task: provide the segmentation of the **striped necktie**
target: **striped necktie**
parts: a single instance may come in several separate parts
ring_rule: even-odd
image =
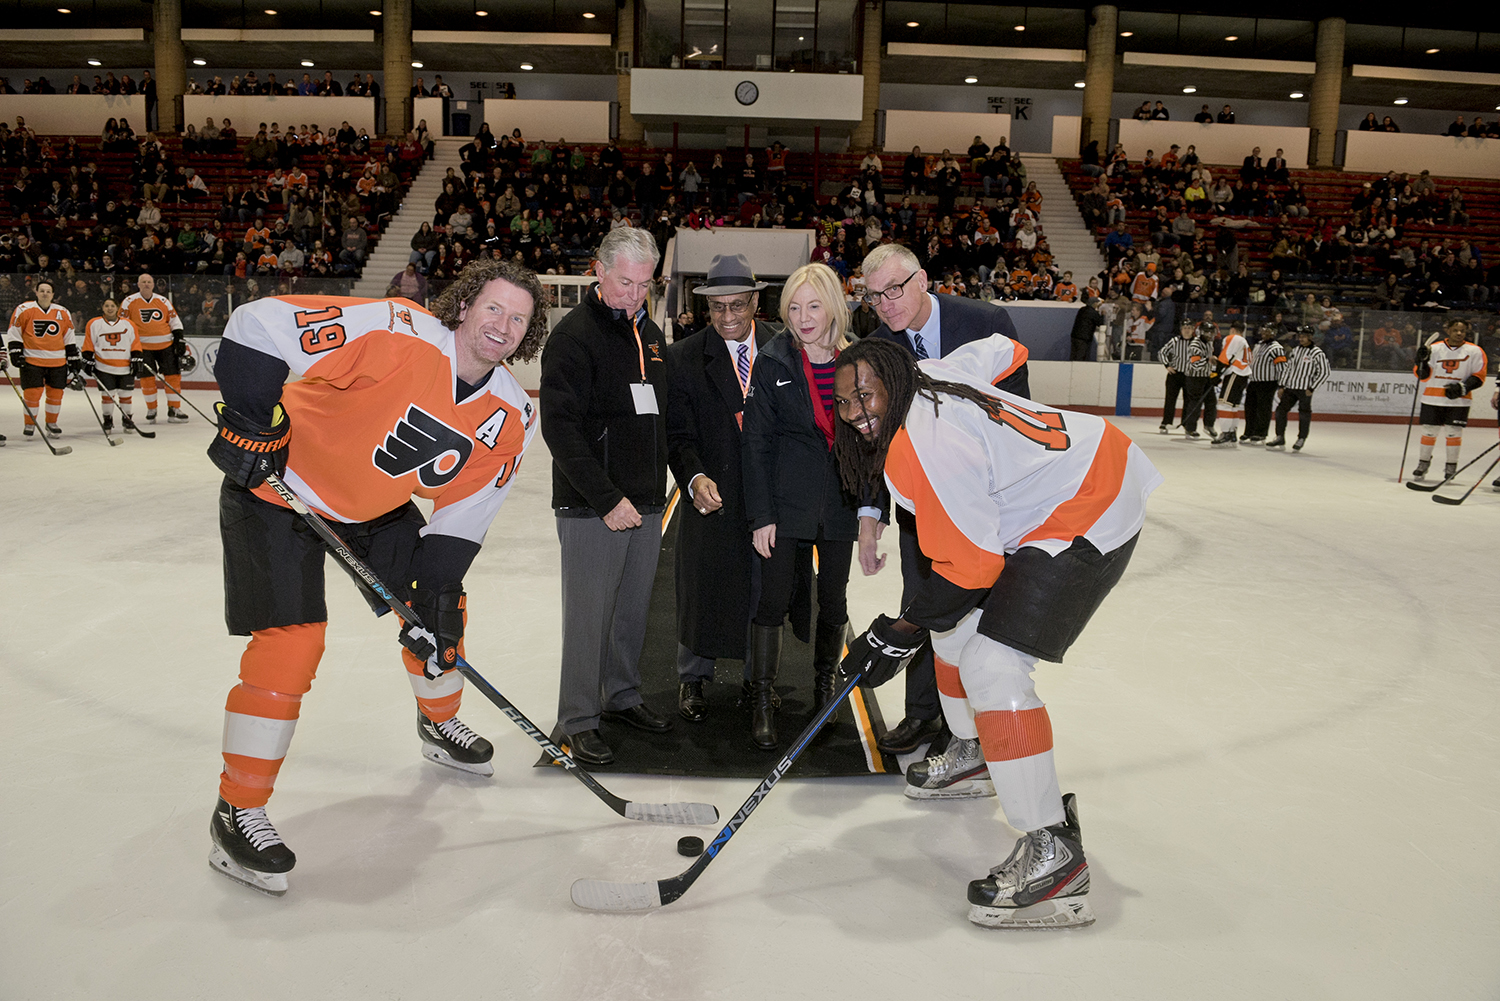
[[[737,365],[740,381],[742,386],[748,386],[751,372],[751,364],[748,351],[748,344],[742,343],[738,345],[738,360]]]
[[[914,347],[914,352],[917,360],[925,360],[930,357],[926,349],[921,334],[915,331],[911,331],[911,337]]]

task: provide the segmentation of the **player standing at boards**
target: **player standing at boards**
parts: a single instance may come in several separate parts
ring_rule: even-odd
[[[1298,345],[1291,350],[1279,371],[1280,401],[1275,409],[1276,438],[1266,443],[1266,448],[1285,448],[1284,434],[1290,409],[1295,405],[1299,408],[1299,434],[1293,446],[1295,452],[1303,448],[1310,429],[1313,394],[1320,384],[1328,378],[1331,366],[1324,352],[1314,344],[1313,329],[1307,325],[1298,329]]]
[[[102,316],[92,318],[86,326],[82,351],[84,372],[97,380],[101,391],[102,424],[106,434],[114,429],[113,406],[118,401],[124,430],[136,430],[133,420],[132,393],[135,377],[144,371],[143,349],[137,330],[130,319],[120,314],[118,305],[113,298],[107,298],[101,305]]]
[[[867,338],[839,357],[835,391],[840,421],[836,446],[841,473],[850,492],[866,492],[883,480],[897,504],[912,514],[933,571],[895,619],[882,615],[851,646],[845,664],[878,686],[907,665],[931,631],[944,714],[953,736],[948,754],[956,759],[977,740],[1007,820],[1024,833],[1007,859],[969,886],[970,920],[989,927],[1058,927],[1091,923],[1088,874],[1074,797],[1061,795],[1053,759],[1051,723],[1030,677],[1038,660],[1059,661],[1124,572],[1145,519],[1145,502],[1163,478],[1124,433],[1097,416],[1033,407],[991,385],[1007,354],[999,336],[919,364],[889,344]],[[927,768],[942,768],[942,759],[931,758]]]
[[[1251,369],[1251,350],[1243,334],[1244,326],[1241,320],[1236,320],[1231,323],[1229,334],[1224,339],[1217,359],[1224,372],[1219,400],[1223,431],[1210,444],[1221,447],[1233,447],[1237,445],[1240,418],[1243,411],[1243,399]]]
[[[47,434],[56,437],[62,434],[58,424],[62,400],[70,369],[81,371],[81,359],[71,316],[68,310],[54,301],[55,288],[49,279],[35,282],[33,299],[20,303],[13,313],[8,333],[9,360],[18,370],[28,413],[23,417],[23,434],[29,438],[35,434],[33,415],[40,414],[45,386],[45,424]]]
[[[535,358],[545,332],[545,295],[534,273],[508,262],[485,259],[468,265],[427,311],[407,300],[301,296],[258,299],[234,311],[227,325],[215,371],[224,399],[209,456],[226,475],[219,498],[229,633],[251,637],[240,663],[240,682],[227,696],[220,798],[211,821],[213,868],[256,889],[282,894],[295,860],[264,812],[323,651],[326,626],[323,544],[263,481],[275,472],[312,508],[333,524],[347,547],[385,581],[408,583],[407,599],[427,628],[406,627],[399,634],[404,665],[418,705],[417,727],[425,758],[465,771],[489,776],[492,745],[456,719],[464,682],[453,666],[462,654],[467,605],[462,581],[505,497],[536,424],[536,408],[502,361]],[[414,495],[435,501],[430,524],[410,500]],[[384,601],[361,587],[376,614],[389,610]]]
[[[1445,338],[1423,345],[1417,350],[1415,372],[1418,377],[1419,420],[1422,426],[1418,461],[1412,472],[1412,480],[1422,480],[1427,473],[1439,432],[1447,426],[1444,478],[1451,478],[1457,469],[1463,433],[1467,423],[1473,391],[1482,386],[1487,366],[1487,356],[1479,346],[1466,340],[1469,330],[1468,321],[1455,318],[1446,323]]]
[[[155,294],[154,278],[149,273],[141,273],[137,283],[138,292],[127,296],[120,306],[121,311],[135,324],[142,342],[148,372],[140,380],[147,407],[146,421],[154,424],[157,415],[156,374],[160,374],[165,381],[168,409],[167,421],[173,423],[187,422],[188,418],[181,408],[181,360],[187,350],[183,325],[170,301]]]

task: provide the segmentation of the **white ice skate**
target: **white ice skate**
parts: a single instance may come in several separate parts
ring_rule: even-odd
[[[1086,896],[1089,890],[1089,867],[1081,845],[1075,798],[1071,793],[1064,796],[1065,821],[1024,835],[1004,862],[993,868],[987,878],[969,883],[970,922],[986,927],[1023,929],[1077,927],[1093,923],[1095,918]]]
[[[950,737],[944,752],[913,764],[906,771],[905,796],[915,799],[950,799],[994,797],[996,793],[978,740]]]
[[[422,739],[422,755],[432,762],[470,774],[489,777],[494,773],[490,762],[493,755],[493,748],[490,742],[477,734],[456,718],[436,724],[418,710],[418,732]]]

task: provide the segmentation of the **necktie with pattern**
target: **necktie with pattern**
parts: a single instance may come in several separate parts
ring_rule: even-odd
[[[737,365],[739,376],[742,386],[748,386],[751,372],[751,365],[748,350],[748,345],[743,343],[738,345],[738,361]]]
[[[925,360],[930,357],[926,349],[920,334],[914,331],[911,334],[915,355],[918,360]]]

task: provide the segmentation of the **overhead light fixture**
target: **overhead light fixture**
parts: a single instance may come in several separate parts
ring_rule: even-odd
[[[1230,36],[1225,36],[1224,40],[1227,42],[1233,42],[1238,40],[1239,36],[1235,35],[1228,35]]]
[[[967,76],[964,81],[967,84],[975,84],[978,82],[978,78],[975,76]]]
[[[315,65],[314,61],[310,60],[301,60],[301,66],[306,68],[310,68]]]
[[[1436,54],[1441,50],[1438,48],[1430,48],[1426,50],[1426,54]]]
[[[372,9],[368,11],[372,16],[376,16],[378,17],[383,15],[383,11],[376,9]]]
[[[1408,99],[1403,97],[1394,100],[1392,104],[1404,106],[1408,103]]]
[[[524,71],[530,71],[534,69],[533,64],[524,62],[520,64],[520,69]]]
[[[1182,90],[1183,93],[1188,94],[1196,93],[1197,89],[1195,86],[1185,86]]]
[[[273,9],[264,9],[264,14],[273,16],[277,14],[277,10]]]
[[[1086,86],[1086,81],[1076,81],[1073,86],[1078,89],[1084,89]]]
[[[206,66],[206,60],[200,58],[196,58],[192,60],[192,61],[195,66]]]
[[[72,10],[68,8],[57,8],[57,11],[62,14],[71,14]]]
[[[919,22],[915,21],[910,21],[906,23],[907,27],[911,28],[915,28],[919,26]]]
[[[489,11],[483,10],[475,10],[475,16],[480,17],[484,17],[488,16]]]
[[[584,12],[582,15],[583,18],[588,19],[594,19],[596,16],[593,12]]]
[[[1120,37],[1132,37],[1134,33],[1128,30],[1126,31],[1120,31]]]
[[[1292,99],[1300,99],[1305,96],[1303,92],[1291,92],[1289,96]]]
[[[805,36],[798,36],[798,41],[803,41],[805,40]]]
[[[420,69],[424,67],[423,62],[419,61],[412,61],[410,67]]]
[[[1014,30],[1018,32],[1023,32],[1026,30],[1026,26],[1023,24],[1014,26]]]
[[[93,67],[98,67],[102,65],[101,61],[94,59],[87,60],[87,64]]]

